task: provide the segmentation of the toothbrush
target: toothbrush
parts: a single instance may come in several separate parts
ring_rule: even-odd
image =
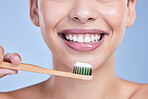
[[[78,79],[85,80],[91,80],[93,79],[92,72],[92,66],[90,64],[78,62],[74,64],[73,71],[73,73],[61,71],[53,70],[48,69],[37,66],[34,65],[21,63],[17,66],[16,66],[11,63],[7,62],[2,62],[4,63],[0,64],[0,67],[3,68],[15,70],[19,70],[24,71],[33,72],[47,74],[53,75],[66,77]]]

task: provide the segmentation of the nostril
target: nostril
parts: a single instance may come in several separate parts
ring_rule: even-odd
[[[96,20],[93,18],[89,18],[87,19],[91,21],[92,20]]]
[[[74,20],[80,21],[81,20],[77,17],[73,17]]]
[[[89,18],[82,18],[82,19],[78,17],[73,17],[73,20],[78,21],[84,23],[91,21],[94,21],[95,19],[91,17]]]

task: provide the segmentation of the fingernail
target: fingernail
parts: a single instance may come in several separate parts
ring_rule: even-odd
[[[11,57],[11,62],[15,65],[19,65],[20,61],[20,58],[18,56],[15,56]]]
[[[15,56],[16,60],[20,61],[20,58],[17,56]]]

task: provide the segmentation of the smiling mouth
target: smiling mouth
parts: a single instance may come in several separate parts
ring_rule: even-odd
[[[69,29],[71,30],[66,30],[59,32],[59,35],[67,46],[75,50],[80,51],[90,51],[95,49],[99,47],[103,42],[107,35],[108,34],[104,32],[104,31],[96,29]]]

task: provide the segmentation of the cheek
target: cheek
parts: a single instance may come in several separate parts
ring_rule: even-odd
[[[103,16],[105,21],[106,21],[112,32],[111,35],[110,48],[111,46],[114,51],[119,45],[123,38],[125,32],[126,26],[127,10],[126,1],[125,3],[121,2],[121,3],[116,4],[108,6],[109,7],[103,7],[107,9],[103,10],[102,9]]]
[[[40,19],[42,23],[40,24],[43,25],[44,25],[46,31],[47,30],[53,30],[60,21],[64,15],[64,9],[63,10],[58,8],[62,8],[64,7],[58,7],[57,9],[58,4],[51,4],[47,2],[45,3],[47,4],[42,3],[41,6],[40,12],[41,10],[40,17],[41,15]]]
[[[103,46],[104,50],[103,49],[101,53],[103,54],[100,54],[100,56],[98,56],[98,58],[102,57],[101,60],[102,58],[102,62],[103,64],[106,60],[104,59],[109,59],[110,56],[112,56],[122,40],[123,37],[125,32],[126,27],[126,23],[127,9],[125,5],[121,4],[116,4],[112,5],[107,5],[101,8],[99,13],[101,14],[102,18],[104,21],[107,27],[110,28],[111,31],[109,37],[108,41],[110,42],[106,42],[105,46]],[[96,63],[99,64],[99,63],[100,62]]]
[[[56,44],[56,40],[55,38],[57,37],[57,33],[55,31],[56,26],[60,23],[65,16],[66,10],[64,9],[66,9],[64,5],[60,3],[57,3],[53,1],[49,1],[43,0],[40,5],[39,11],[40,15],[39,14],[40,18],[40,22],[41,32],[46,43],[51,50],[51,51],[56,49],[58,47],[58,44]],[[57,45],[55,49],[55,46],[54,45]]]
[[[127,8],[123,2],[121,4],[117,4],[111,5],[107,7],[102,7],[106,9],[103,10],[102,8],[101,12],[104,19],[112,30],[115,31],[113,30],[118,30],[125,25],[126,21],[126,16],[127,16],[126,12]]]
[[[100,5],[100,7],[98,11],[102,17],[104,22],[102,22],[108,26],[111,30],[112,31],[110,39],[110,42],[107,42],[106,46],[104,46],[102,52],[96,52],[95,54],[89,55],[88,54],[88,59],[81,59],[83,60],[91,61],[93,60],[89,60],[89,59],[93,59],[94,60],[93,64],[94,63],[99,59],[101,58],[103,60],[99,60],[102,62],[98,62],[94,65],[97,67],[97,65],[103,63],[104,60],[105,62],[106,57],[112,56],[109,54],[113,54],[113,53],[119,44],[122,39],[122,38],[124,34],[125,28],[126,21],[125,23],[126,17],[126,6],[122,4],[123,2],[121,4],[105,5]],[[64,49],[60,49],[60,45],[57,43],[56,44],[56,39],[54,39],[57,35],[56,31],[54,34],[54,31],[56,27],[63,19],[67,14],[66,14],[68,10],[64,7],[68,7],[65,5],[56,4],[45,2],[43,0],[41,4],[40,11],[40,23],[42,34],[47,45],[50,49],[52,51],[53,55],[62,56],[61,52],[65,52],[65,50]],[[67,63],[68,60],[69,64],[70,64],[71,61],[79,60],[81,60],[76,58],[78,57],[81,58],[82,56],[80,57],[81,53],[80,55],[71,53],[67,53],[66,52],[65,57],[68,57],[68,59],[62,57],[61,59]],[[96,56],[96,53],[98,53],[98,56]],[[84,55],[85,58],[87,55]],[[58,59],[60,58],[59,56]],[[101,53],[103,54],[100,54]]]

